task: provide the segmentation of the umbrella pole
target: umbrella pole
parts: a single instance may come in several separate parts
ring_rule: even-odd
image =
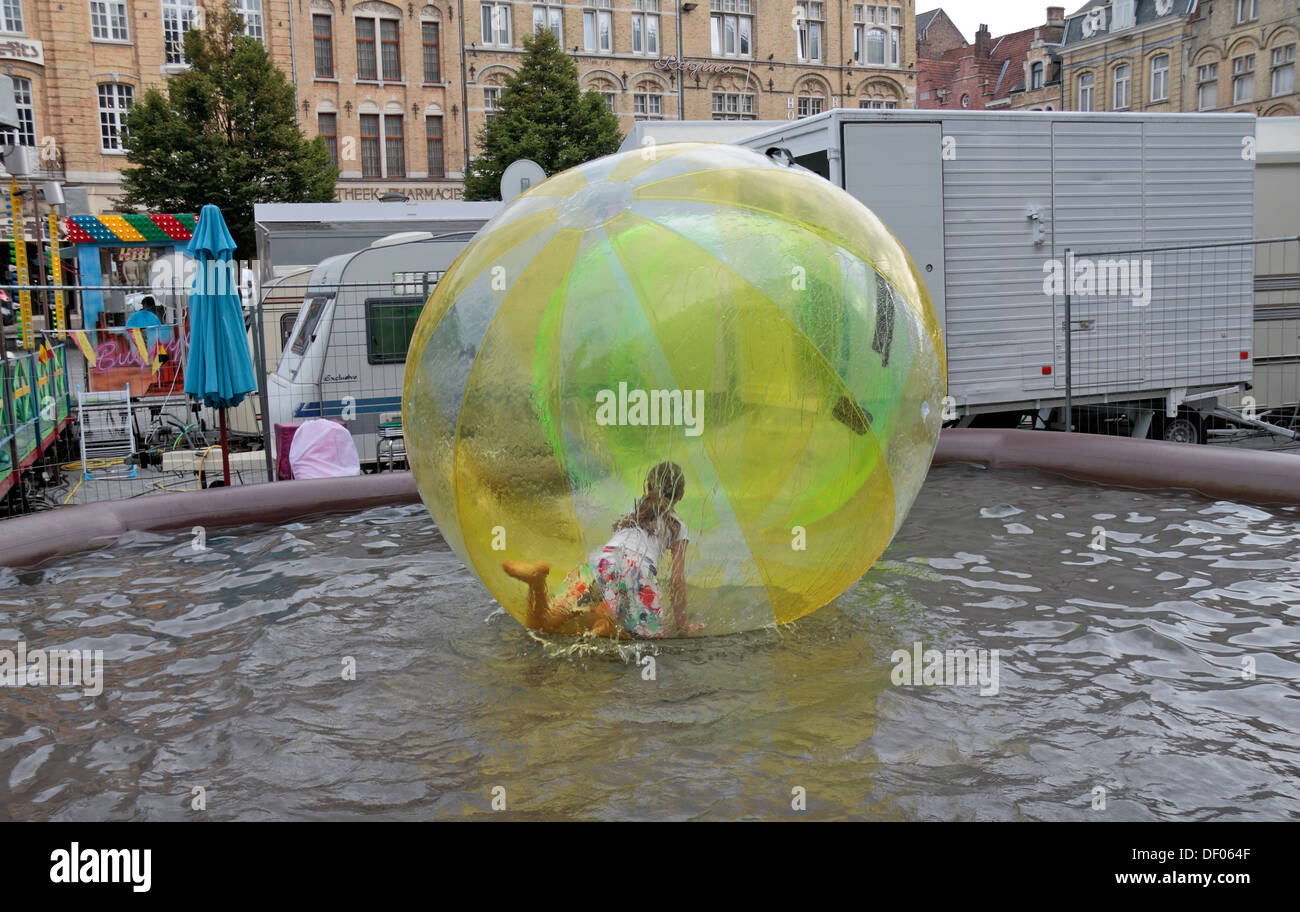
[[[222,457],[223,479],[226,487],[230,487],[230,474],[228,452],[228,447],[226,413],[226,409],[222,407],[219,411],[220,435],[220,441]]]

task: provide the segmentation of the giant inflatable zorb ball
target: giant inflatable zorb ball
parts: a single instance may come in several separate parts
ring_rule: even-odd
[[[940,430],[945,374],[941,333],[922,279],[899,242],[866,207],[822,178],[736,146],[674,143],[608,156],[554,176],[513,201],[483,228],[438,283],[415,328],[405,373],[404,428],[410,462],[419,490],[448,544],[514,618],[524,620],[526,586],[502,572],[503,559],[549,562],[552,595],[570,569],[604,546],[614,522],[633,507],[651,467],[667,459],[682,466],[687,484],[677,512],[687,528],[687,615],[715,635],[792,621],[838,597],[872,566],[901,524],[925,476]],[[669,567],[658,569],[666,597]]]

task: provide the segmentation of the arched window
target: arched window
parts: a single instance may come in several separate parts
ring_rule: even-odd
[[[1088,112],[1094,110],[1094,77],[1092,73],[1084,73],[1078,79],[1078,99],[1077,110]]]
[[[1271,90],[1270,95],[1275,96],[1291,94],[1294,90],[1294,77],[1296,45],[1294,41],[1289,44],[1273,48],[1271,52]]]
[[[866,57],[865,62],[869,65],[884,65],[886,48],[886,32],[882,29],[871,29],[867,31],[865,43]]]
[[[1151,62],[1150,91],[1150,101],[1155,102],[1168,100],[1169,74],[1169,54],[1159,54],[1152,58]]]
[[[358,80],[399,82],[402,78],[401,69],[401,49],[400,38],[401,12],[395,7],[385,3],[367,2],[355,7],[355,26]]]
[[[1032,64],[1030,74],[1030,90],[1042,89],[1044,85],[1044,67],[1041,61]]]
[[[1131,68],[1129,64],[1120,64],[1113,70],[1112,110],[1123,110],[1130,107]]]
[[[435,7],[427,6],[421,11],[421,27],[423,78],[424,83],[441,83],[441,30],[440,15]]]
[[[1218,106],[1218,99],[1219,61],[1211,59],[1204,59],[1197,66],[1197,110],[1202,111],[1212,110]]]
[[[327,13],[316,12],[317,8],[314,4],[312,17],[314,52],[314,73],[316,78],[331,79],[335,77],[333,50],[333,17]]]

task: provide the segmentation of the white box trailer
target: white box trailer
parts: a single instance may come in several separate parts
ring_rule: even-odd
[[[433,287],[470,240],[468,233],[436,237],[427,232],[404,232],[382,238],[361,249],[325,259],[312,270],[304,288],[299,285],[297,317],[274,370],[268,377],[268,437],[275,424],[288,424],[312,418],[335,418],[344,422],[352,434],[363,464],[375,463],[381,414],[400,413],[403,374],[411,333]],[[282,285],[277,290],[282,298],[292,292]]]
[[[940,319],[947,345],[949,392],[965,422],[982,413],[1040,412],[1062,405],[1065,392],[1064,297],[1044,290],[1051,264],[1067,254],[1251,241],[1253,235],[1255,115],[1248,114],[1149,114],[839,109],[751,134],[735,142],[759,151],[787,148],[798,164],[817,172],[868,205],[899,238],[923,273]],[[1239,385],[1251,377],[1253,258],[1248,248],[1224,246],[1179,269],[1176,256],[1153,277],[1149,303],[1101,307],[1085,296],[1073,295],[1073,401],[1085,403],[1164,400],[1169,409],[1190,398]],[[1221,269],[1203,262],[1205,257],[1221,259]],[[1164,306],[1176,295],[1178,308]],[[1208,270],[1217,279],[1202,283]]]

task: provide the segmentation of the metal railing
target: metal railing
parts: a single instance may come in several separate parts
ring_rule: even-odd
[[[1190,440],[1187,435],[1241,438],[1228,429],[1255,421],[1258,434],[1270,435],[1266,426],[1300,428],[1300,236],[1239,242],[1094,251],[1066,250],[1066,276],[1087,275],[1086,289],[1071,279],[1065,286],[1062,330],[1064,353],[1064,429],[1115,433],[1106,423],[1123,422],[1134,435]],[[1093,389],[1151,387],[1151,400],[1097,406],[1095,395],[1081,416],[1075,400]],[[1169,415],[1169,402],[1187,404]],[[1209,408],[1200,408],[1201,399],[1212,402]]]

